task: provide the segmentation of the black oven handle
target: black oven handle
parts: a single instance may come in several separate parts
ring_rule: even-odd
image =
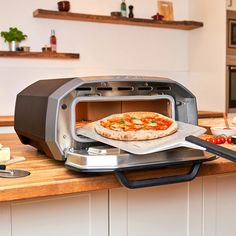
[[[190,181],[194,179],[197,175],[201,166],[201,162],[197,162],[192,164],[191,169],[187,174],[170,176],[167,176],[155,178],[146,179],[136,180],[129,180],[126,175],[124,170],[115,170],[115,174],[120,183],[126,187],[131,189],[147,187],[158,186],[162,185],[171,184],[177,183]]]
[[[235,71],[236,70],[236,66],[234,66],[228,65],[228,69],[231,71]]]
[[[236,162],[236,152],[224,147],[206,141],[194,136],[190,135],[185,138],[186,141],[193,143],[202,147],[206,148],[207,151],[234,162]]]

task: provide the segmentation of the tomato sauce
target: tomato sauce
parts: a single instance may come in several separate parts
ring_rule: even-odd
[[[141,118],[132,117],[126,114],[121,117],[116,117],[109,119],[105,121],[101,121],[101,125],[106,128],[117,131],[125,131],[123,132],[131,131],[148,130],[152,131],[165,130],[169,128],[171,126],[172,122],[173,121],[162,118],[157,115],[152,117],[150,116],[145,117]]]

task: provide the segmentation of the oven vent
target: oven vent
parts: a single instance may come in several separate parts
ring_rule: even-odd
[[[141,86],[143,87],[138,87],[138,90],[143,91],[152,91],[153,89],[153,87],[149,86]]]
[[[96,89],[99,91],[112,91],[112,87],[97,87]]]
[[[91,91],[93,89],[90,87],[79,87],[75,89],[78,91]]]
[[[155,89],[158,91],[170,91],[171,89],[171,87],[169,86],[159,86]]]
[[[128,87],[118,87],[117,90],[120,91],[133,91],[134,89],[134,87],[130,87],[126,86]]]

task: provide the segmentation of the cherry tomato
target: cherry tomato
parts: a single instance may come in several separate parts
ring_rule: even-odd
[[[217,137],[215,138],[216,144],[222,144],[222,142],[221,137]]]
[[[231,137],[228,137],[228,138],[225,136],[221,136],[223,135],[215,137],[209,138],[207,138],[206,141],[214,144],[223,144],[227,141],[228,143],[232,143],[232,141]]]
[[[206,141],[210,143],[216,143],[216,139],[214,138],[207,138]]]
[[[209,142],[214,143],[212,144],[217,144],[216,138],[210,138]]]
[[[232,142],[232,137],[230,136],[227,138],[227,141],[230,145]]]
[[[221,141],[221,144],[224,144],[226,142],[226,138],[222,136],[220,137]]]

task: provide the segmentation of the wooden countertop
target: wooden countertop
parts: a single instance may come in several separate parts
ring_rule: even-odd
[[[63,163],[47,157],[39,152],[34,148],[30,146],[21,144],[16,134],[0,134],[0,143],[7,147],[11,148],[12,155],[22,156],[26,157],[26,161],[13,164],[7,167],[9,169],[21,169],[30,171],[31,175],[26,177],[10,179],[8,178],[0,178],[0,202],[34,198],[41,197],[52,196],[90,191],[120,187],[120,185],[113,173],[105,174],[88,174],[71,171],[65,168]],[[221,174],[225,173],[236,172],[236,164],[221,158],[217,159],[217,160],[204,163],[199,174],[201,176]],[[183,167],[185,168],[164,168],[161,170],[153,170],[138,172],[129,173],[129,179],[138,178],[147,178],[168,175],[173,175],[187,172],[189,168]]]

